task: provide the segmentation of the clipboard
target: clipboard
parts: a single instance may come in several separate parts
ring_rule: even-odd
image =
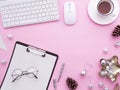
[[[58,55],[50,52],[33,46],[20,42],[16,42],[11,58],[10,62],[9,64],[5,75],[0,88],[2,90],[48,90],[49,85],[55,68],[58,59]]]

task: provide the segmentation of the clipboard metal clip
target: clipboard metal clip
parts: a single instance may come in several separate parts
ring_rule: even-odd
[[[31,46],[27,46],[29,47],[25,50],[30,53],[31,53],[42,56],[43,57],[47,56],[46,55],[46,51],[45,51],[41,49],[36,48]]]

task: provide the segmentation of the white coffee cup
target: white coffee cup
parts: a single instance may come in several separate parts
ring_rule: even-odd
[[[109,16],[107,15],[115,16],[113,15],[112,14],[114,10],[114,5],[113,1],[109,0],[100,0],[97,5],[97,10],[98,14],[104,16]]]

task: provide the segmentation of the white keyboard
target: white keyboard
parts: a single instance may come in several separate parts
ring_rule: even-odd
[[[19,3],[17,2],[18,3],[7,4],[1,7],[1,12],[3,27],[6,28],[18,26],[33,24],[46,22],[55,21],[60,19],[59,14],[58,4],[57,0],[36,0],[32,1],[29,1],[20,3],[19,1]]]

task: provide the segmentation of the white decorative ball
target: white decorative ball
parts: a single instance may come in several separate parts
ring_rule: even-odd
[[[101,60],[101,65],[106,65],[106,60],[102,59],[104,60]]]
[[[105,75],[107,75],[109,73],[106,71],[104,71]]]
[[[110,67],[108,66],[106,66],[106,70],[109,71],[110,69]]]
[[[109,90],[109,88],[105,87],[104,90]]]
[[[4,65],[8,62],[4,60],[1,60],[1,64]]]
[[[118,47],[119,45],[120,47],[120,41],[117,41],[117,43],[116,41],[114,45]]]
[[[103,51],[104,53],[108,53],[109,50],[106,48],[104,48]]]
[[[99,83],[98,84],[99,87],[103,87],[105,85],[101,82]]]
[[[81,76],[85,76],[86,74],[86,70],[82,70],[81,72]]]
[[[88,89],[93,89],[93,85],[91,84],[89,84],[88,87]]]
[[[105,76],[106,75],[106,71],[101,71],[100,74],[101,76]]]
[[[7,35],[8,39],[12,39],[14,37],[10,34]]]

